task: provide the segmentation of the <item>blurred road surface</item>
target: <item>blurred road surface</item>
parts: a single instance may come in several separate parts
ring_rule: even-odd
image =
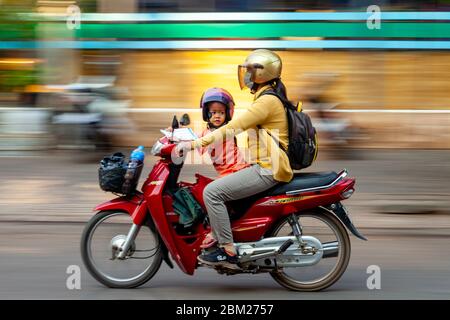
[[[450,299],[450,251],[448,247],[450,233],[408,235],[394,230],[387,232],[380,230],[364,230],[369,239],[368,243],[361,241],[352,236],[352,256],[348,269],[337,283],[325,291],[318,293],[299,293],[286,290],[278,285],[268,274],[223,276],[210,269],[199,268],[193,276],[184,275],[177,266],[173,270],[164,265],[151,281],[139,288],[123,290],[106,288],[94,280],[87,272],[82,264],[79,252],[79,241],[83,225],[78,223],[65,224],[61,223],[0,223],[0,232],[2,239],[0,247],[0,299],[204,299],[254,299],[258,300],[295,299],[303,300],[308,299]],[[66,272],[69,265],[77,265],[81,267],[81,290],[67,290],[66,283],[69,276]],[[378,265],[381,270],[381,290],[369,290],[366,285],[369,275],[366,268],[371,265]]]
[[[88,274],[82,265],[79,250],[79,241],[84,224],[92,214],[91,210],[95,205],[112,197],[97,188],[97,163],[81,163],[72,155],[63,154],[16,156],[0,155],[2,182],[0,188],[0,299],[255,299],[450,299],[450,251],[448,247],[450,236],[450,161],[450,151],[410,150],[385,151],[373,150],[365,152],[359,160],[330,160],[323,156],[309,171],[336,170],[347,168],[352,176],[357,177],[357,193],[346,202],[355,223],[369,239],[367,243],[352,237],[352,258],[345,274],[334,286],[324,292],[312,294],[291,292],[279,286],[267,275],[220,276],[210,269],[201,269],[193,276],[184,275],[176,266],[173,271],[164,264],[153,280],[137,290],[114,290],[103,287]],[[81,269],[81,290],[66,289],[67,269],[68,265],[79,265]],[[378,265],[381,269],[381,290],[369,290],[366,285],[369,265]],[[212,167],[188,165],[183,170],[181,180],[192,181],[194,171],[214,176]],[[154,160],[149,157],[143,176],[148,173]]]

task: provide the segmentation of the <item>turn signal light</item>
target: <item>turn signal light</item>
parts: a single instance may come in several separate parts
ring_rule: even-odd
[[[341,193],[341,195],[343,199],[347,199],[351,197],[354,192],[354,189],[352,188],[350,189],[349,189]]]

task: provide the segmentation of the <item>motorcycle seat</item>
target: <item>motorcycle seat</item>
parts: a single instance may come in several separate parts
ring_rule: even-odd
[[[334,172],[315,172],[313,173],[295,173],[293,179],[288,183],[281,183],[272,188],[267,191],[266,196],[282,195],[289,191],[299,190],[320,187],[325,186],[330,184],[338,177],[338,173]]]
[[[238,219],[243,216],[252,205],[258,200],[264,197],[280,195],[286,194],[286,192],[291,191],[324,186],[331,184],[339,175],[337,172],[315,172],[313,173],[294,173],[293,179],[288,183],[280,183],[267,190],[249,197],[228,202],[229,208],[232,209],[230,217],[232,221]]]

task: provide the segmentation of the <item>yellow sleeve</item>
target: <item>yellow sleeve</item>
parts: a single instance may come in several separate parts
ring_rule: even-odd
[[[263,124],[269,116],[274,105],[272,98],[278,98],[267,95],[259,98],[255,101],[252,104],[246,111],[246,112],[234,118],[226,125],[208,134],[201,138],[192,141],[191,146],[192,149],[204,147],[218,140],[222,140],[227,136],[232,137],[250,128],[260,124]]]

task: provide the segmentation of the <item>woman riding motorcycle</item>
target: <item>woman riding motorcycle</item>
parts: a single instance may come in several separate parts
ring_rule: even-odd
[[[261,48],[252,52],[238,68],[238,78],[241,89],[249,88],[254,96],[254,100],[251,106],[242,115],[234,117],[228,124],[194,141],[181,143],[176,147],[176,153],[179,155],[184,151],[202,148],[226,138],[231,138],[243,131],[247,131],[249,138],[249,145],[251,160],[251,166],[211,182],[205,189],[203,195],[212,230],[217,237],[218,243],[217,249],[211,252],[204,252],[198,257],[199,261],[205,264],[214,266],[219,265],[238,270],[238,259],[234,245],[230,221],[225,202],[245,198],[264,191],[281,182],[288,182],[294,177],[286,153],[281,150],[278,141],[285,150],[288,145],[288,125],[287,116],[282,103],[276,96],[268,94],[262,94],[267,90],[271,89],[286,97],[286,90],[280,79],[282,67],[281,58],[273,52]]]

